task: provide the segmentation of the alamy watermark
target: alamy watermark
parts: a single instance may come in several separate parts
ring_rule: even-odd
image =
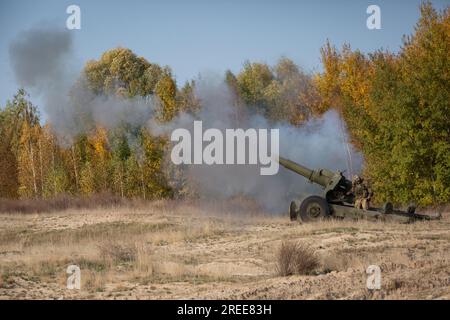
[[[68,273],[69,275],[67,279],[67,289],[71,290],[75,289],[80,290],[81,286],[81,271],[79,266],[75,265],[69,265],[66,271],[67,275]]]
[[[178,142],[173,148],[171,154],[171,160],[175,165],[186,164],[226,165],[241,164],[260,165],[260,175],[273,175],[277,173],[279,169],[278,159],[279,147],[279,129],[256,129],[252,128],[248,129],[225,129],[225,133],[218,129],[214,128],[209,128],[203,132],[203,126],[202,121],[194,121],[193,138],[189,130],[182,128],[175,129],[171,135],[171,141]],[[204,142],[209,143],[203,148]]]
[[[81,30],[81,9],[79,5],[71,4],[66,9],[66,13],[70,15],[68,17],[66,20],[66,25],[67,29],[72,30]],[[381,8],[377,5],[369,5],[366,10],[366,13],[370,15],[366,21],[366,25],[369,30],[377,30],[381,29]]]
[[[377,30],[381,29],[381,10],[379,6],[377,5],[369,5],[367,8],[366,13],[371,15],[367,18],[366,23],[366,25],[369,30],[373,30],[377,29]]]
[[[366,270],[367,275],[368,275],[366,283],[367,289],[372,290],[380,290],[381,288],[381,268],[377,265],[370,265]]]
[[[67,29],[72,30],[80,30],[81,28],[81,10],[79,6],[77,5],[69,5],[66,10],[66,13],[70,15],[69,16],[66,20],[66,25]]]

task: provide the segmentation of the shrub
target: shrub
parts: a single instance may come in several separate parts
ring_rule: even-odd
[[[319,260],[313,249],[306,245],[301,243],[295,242],[283,242],[278,252],[277,259],[277,271],[279,275],[283,276],[287,276],[295,274],[304,275],[311,274],[315,269],[319,267]]]
[[[112,242],[108,242],[98,246],[100,251],[100,255],[102,259],[111,261],[117,263],[132,262],[136,260],[137,255],[137,251],[136,246],[127,246]]]

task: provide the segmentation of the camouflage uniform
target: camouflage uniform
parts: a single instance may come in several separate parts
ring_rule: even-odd
[[[364,183],[363,179],[357,176],[354,176],[352,180],[352,191],[355,197],[355,202],[354,207],[358,209],[369,210],[370,200],[372,193],[369,189]]]

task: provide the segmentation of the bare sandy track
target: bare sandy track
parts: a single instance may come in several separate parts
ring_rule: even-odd
[[[181,299],[185,298],[214,299],[426,299],[450,299],[450,215],[446,212],[442,220],[409,224],[379,223],[364,221],[327,221],[311,224],[290,223],[287,217],[264,215],[254,208],[238,209],[228,205],[206,206],[183,203],[156,202],[144,207],[85,210],[30,215],[0,214],[0,299]],[[282,242],[287,240],[303,242],[314,248],[322,264],[313,275],[281,277],[276,274],[276,254]],[[380,265],[382,272],[382,289],[371,293],[366,287],[366,267],[372,264]],[[66,267],[72,263],[81,267],[82,290],[66,290]]]

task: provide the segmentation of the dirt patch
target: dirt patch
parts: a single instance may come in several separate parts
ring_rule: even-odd
[[[359,221],[339,221],[333,220],[310,224],[290,223],[288,218],[259,213],[253,208],[247,212],[241,206],[238,214],[229,208],[220,205],[205,207],[195,203],[167,203],[158,202],[144,207],[77,210],[25,215],[2,214],[0,218],[4,222],[0,228],[0,299],[177,299],[182,298],[217,299],[450,299],[450,218],[447,212],[442,220],[405,224]],[[313,271],[303,275],[278,276],[277,257],[282,242],[302,243],[318,257]],[[373,263],[381,267],[381,290],[369,291],[366,286],[366,268]],[[67,268],[72,263],[81,268],[81,290],[66,289]]]

